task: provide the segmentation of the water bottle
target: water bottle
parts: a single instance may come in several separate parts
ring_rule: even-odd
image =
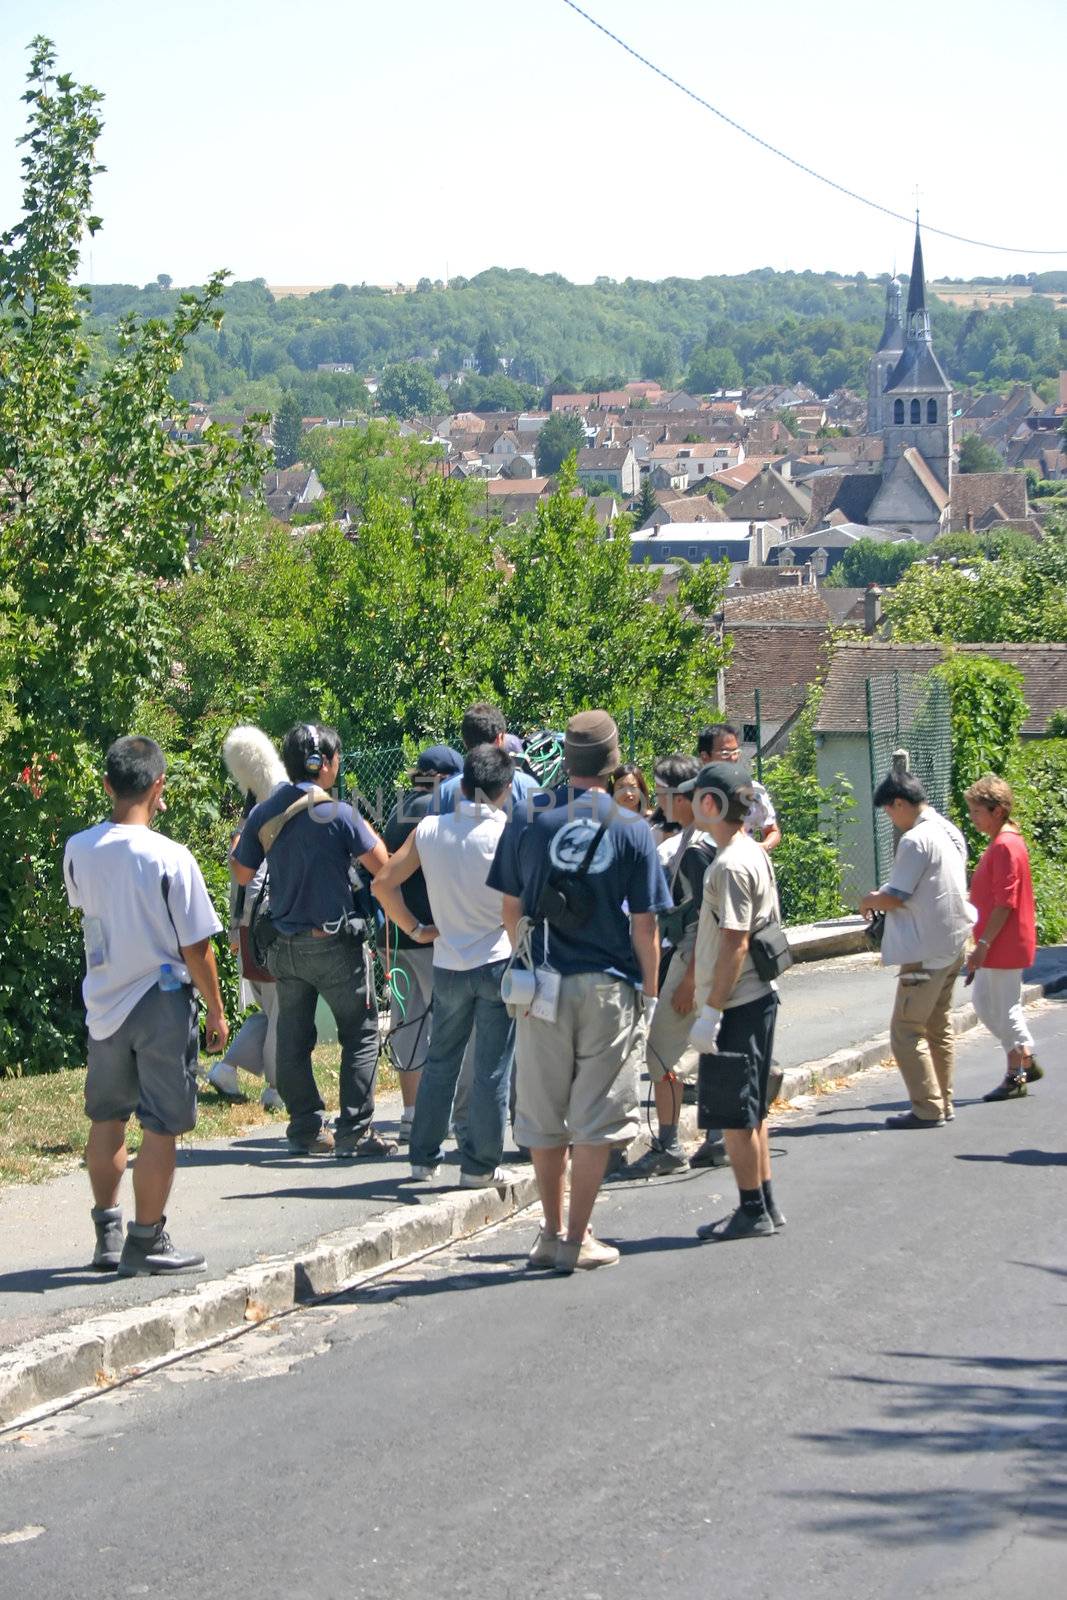
[[[158,983],[159,989],[165,993],[178,991],[184,987],[183,980],[175,971],[171,963],[162,963]]]

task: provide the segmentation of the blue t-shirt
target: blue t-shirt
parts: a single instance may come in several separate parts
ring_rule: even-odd
[[[355,911],[348,869],[353,860],[373,850],[378,841],[375,834],[349,804],[331,800],[294,815],[278,836],[269,852],[270,915],[279,932],[290,934],[306,932]],[[257,831],[270,819],[281,814],[313,785],[285,783],[250,812],[232,856],[238,863],[255,871],[265,858]]]
[[[564,975],[599,971],[615,974],[636,985],[642,978],[632,944],[628,914],[667,910],[672,901],[647,821],[618,807],[606,792],[591,790],[571,791],[565,786],[555,791],[555,804],[528,819],[520,806],[503,832],[487,881],[490,887],[520,899],[525,915],[532,915],[551,872],[576,873],[601,822],[609,823],[584,877],[594,901],[591,916],[582,928],[568,933],[549,927],[549,963]],[[532,948],[536,963],[544,959],[543,922],[536,922]]]
[[[508,813],[510,819],[512,811],[526,813],[525,796],[535,792],[545,797],[549,791],[542,791],[535,778],[518,768],[514,773],[511,784],[511,804]],[[456,774],[444,780],[439,786],[436,803],[431,806],[433,814],[445,814],[455,810],[460,801],[464,798],[461,787],[461,775]],[[550,803],[546,797],[540,803],[546,806]]]

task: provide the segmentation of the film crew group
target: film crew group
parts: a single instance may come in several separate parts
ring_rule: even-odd
[[[265,859],[269,858],[269,936],[264,939],[265,919],[254,920],[253,944],[266,951],[266,965],[277,986],[277,1086],[288,1112],[288,1149],[297,1155],[333,1152],[338,1159],[395,1154],[398,1145],[377,1133],[372,1124],[379,1037],[368,920],[357,913],[352,880],[358,885],[357,864],[373,878],[387,862],[386,846],[351,807],[325,792],[337,782],[342,750],[335,730],[304,723],[290,730],[282,745],[282,758],[289,781],[251,809],[231,858],[236,882],[248,888]],[[320,995],[335,1017],[340,1047],[340,1107],[333,1132],[326,1125],[324,1104],[313,1074],[312,1053],[316,1040],[315,1011]]]

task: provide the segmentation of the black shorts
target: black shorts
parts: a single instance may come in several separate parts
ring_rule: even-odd
[[[747,1058],[748,1068],[744,1090],[738,1102],[745,1107],[744,1113],[735,1120],[723,1120],[723,1126],[753,1128],[766,1119],[768,1104],[768,1087],[771,1071],[774,1036],[779,998],[773,991],[767,995],[742,1005],[724,1010],[715,1049],[725,1055],[741,1055]],[[706,1070],[713,1070],[714,1056],[701,1056],[701,1075]]]

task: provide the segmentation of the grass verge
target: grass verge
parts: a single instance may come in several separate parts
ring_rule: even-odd
[[[80,1165],[89,1126],[83,1110],[84,1069],[0,1080],[0,1185],[42,1182]],[[187,1144],[234,1137],[252,1127],[270,1125],[285,1128],[285,1112],[266,1112],[258,1102],[263,1080],[241,1072],[242,1086],[249,1098],[247,1105],[229,1105],[202,1079],[197,1128],[182,1141]],[[324,1044],[315,1050],[314,1067],[322,1096],[331,1112],[337,1109],[340,1052],[337,1044]],[[381,1093],[397,1088],[395,1074],[383,1060],[379,1063],[378,1088]],[[132,1151],[140,1145],[140,1128],[131,1118],[128,1143]],[[211,1061],[201,1060],[201,1070],[206,1070]]]

